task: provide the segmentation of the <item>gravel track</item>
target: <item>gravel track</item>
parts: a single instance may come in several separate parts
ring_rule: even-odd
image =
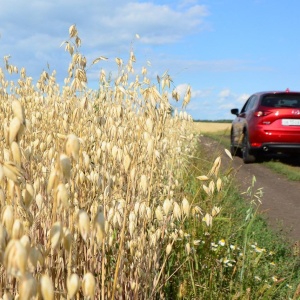
[[[260,210],[265,216],[270,226],[276,230],[282,231],[291,242],[295,242],[300,240],[300,182],[294,182],[290,181],[259,163],[249,164],[244,164],[240,157],[234,157],[233,161],[226,155],[224,149],[215,141],[207,137],[200,137],[200,142],[211,152],[216,153],[219,146],[219,153],[224,153],[222,160],[222,164],[226,166],[232,164],[232,166],[236,172],[236,183],[241,192],[245,192],[252,183],[253,176],[257,177],[254,189],[263,188],[262,204],[261,205]]]

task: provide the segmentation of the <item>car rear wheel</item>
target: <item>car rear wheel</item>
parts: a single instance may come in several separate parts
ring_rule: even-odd
[[[252,154],[250,152],[250,145],[247,131],[244,132],[244,133],[242,145],[242,157],[243,161],[245,164],[249,163],[253,163],[256,159],[256,157]]]
[[[231,142],[230,147],[230,151],[232,156],[240,156],[240,149],[234,145],[234,140],[233,133],[231,133],[230,142]]]

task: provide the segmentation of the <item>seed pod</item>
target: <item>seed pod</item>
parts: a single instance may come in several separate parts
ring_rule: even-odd
[[[9,128],[9,144],[16,140],[21,127],[21,123],[19,119],[20,118],[14,117],[11,122]]]
[[[41,152],[44,153],[45,152],[47,145],[46,147],[46,143],[42,142],[43,143],[40,143],[39,147]]]
[[[39,193],[40,194],[36,195],[35,201],[37,205],[39,210],[41,210],[43,203],[43,196]]]
[[[29,273],[27,273],[21,280],[19,287],[19,293],[20,299],[25,300],[29,300],[35,297],[37,293],[37,283],[33,276]],[[44,299],[46,299],[45,297]]]
[[[4,209],[2,215],[2,225],[4,225],[6,229],[8,234],[11,235],[12,229],[14,222],[14,216],[13,207],[11,205],[7,205]]]
[[[49,134],[46,139],[46,142],[49,147],[50,142],[51,143],[53,139],[53,138],[52,134]]]
[[[220,178],[217,179],[217,185],[216,183],[217,187],[217,190],[219,193],[222,187],[222,179]]]
[[[14,163],[10,161],[5,161],[3,165],[3,172],[6,177],[16,183],[19,183],[21,177],[23,177],[23,173],[20,167],[18,166]]]
[[[18,239],[23,235],[24,229],[23,223],[18,219],[17,218],[14,222],[12,230],[12,238],[14,239]]]
[[[65,209],[68,209],[69,207],[68,197],[69,198],[68,192],[65,185],[66,184],[60,183],[57,188],[57,200],[59,205],[62,204]]]
[[[163,204],[163,209],[166,216],[168,216],[169,213],[172,205],[171,201],[168,199],[166,199]]]
[[[49,276],[47,274],[43,274],[40,280],[41,288],[41,292],[44,300],[53,300],[54,298],[54,290],[53,283]]]
[[[221,209],[221,207],[214,206],[212,210],[212,217],[216,216],[220,213]]]
[[[61,239],[62,239],[63,233],[62,227],[60,222],[57,222],[53,224],[51,229],[50,232],[50,237],[51,245],[52,249],[56,249],[60,243]]]
[[[31,248],[30,243],[30,237],[29,239],[28,235],[23,235],[20,239],[21,244],[24,246],[27,252],[28,254]]]
[[[83,157],[84,159],[83,163],[84,163],[85,168],[88,169],[90,166],[90,158],[88,154],[84,153]]]
[[[80,146],[80,142],[79,138],[75,135],[73,134],[71,134],[67,136],[66,149],[66,153],[69,157],[73,157],[76,161],[78,161],[79,155]]]
[[[182,211],[188,218],[190,210],[190,205],[187,199],[185,197],[182,202]]]
[[[162,210],[160,206],[158,206],[155,211],[155,215],[158,221],[162,221],[163,219],[163,215]]]
[[[117,156],[118,148],[118,147],[114,145],[111,152],[113,159],[115,160]]]
[[[81,235],[84,241],[86,241],[88,237],[90,230],[90,220],[88,215],[84,210],[80,210],[78,217],[78,221],[79,229]]]
[[[28,258],[29,267],[32,269],[32,268],[35,269],[37,268],[37,264],[39,256],[38,249],[35,247],[31,247],[29,251]]]
[[[54,154],[55,152],[54,147],[51,147],[48,151],[47,156],[50,161],[54,158]]]
[[[152,212],[150,207],[146,207],[146,216],[149,222],[152,218]]]
[[[188,256],[190,254],[191,250],[190,243],[187,243],[185,246],[185,250]]]
[[[211,180],[208,187],[210,195],[212,195],[214,192],[215,188],[215,184],[213,180]]]
[[[65,250],[69,252],[71,249],[72,244],[73,240],[71,233],[69,229],[64,227],[63,230],[63,245],[65,249]]]
[[[61,154],[60,157],[60,164],[63,175],[67,180],[70,179],[71,171],[71,162],[69,158],[66,154]]]
[[[11,149],[13,160],[16,164],[17,165],[20,167],[21,165],[21,151],[19,146],[17,142],[13,141],[11,144]]]
[[[95,296],[95,290],[96,282],[94,277],[92,273],[89,272],[84,275],[82,283],[82,290],[85,297],[92,300]]]
[[[203,221],[205,222],[208,227],[212,226],[212,219],[213,219],[211,215],[207,213],[206,214],[202,220]]]
[[[148,183],[146,175],[142,175],[140,181],[140,186],[144,192],[146,192],[148,187]]]
[[[20,102],[21,101],[15,100],[13,100],[12,103],[12,109],[14,116],[15,117],[19,119],[20,123],[24,123],[25,121],[25,115],[24,110]]]
[[[70,276],[67,280],[67,285],[68,297],[71,299],[75,296],[78,291],[80,287],[80,281],[79,276],[75,273],[74,273],[70,275]]]
[[[176,219],[180,219],[181,217],[181,211],[180,207],[176,201],[175,200],[173,210],[173,214]]]
[[[172,249],[172,244],[168,244],[166,248],[166,254],[168,257]]]
[[[129,154],[127,154],[124,158],[123,164],[125,172],[127,173],[129,169],[131,163],[131,159]]]
[[[13,240],[10,240],[5,250],[4,256],[4,260],[3,261],[8,273],[12,275],[12,276],[16,276],[25,275],[26,268],[27,264],[28,253],[27,253],[26,249],[19,240],[11,239]]]
[[[26,208],[29,208],[31,203],[34,196],[34,190],[32,185],[27,183],[26,185],[26,189],[23,190],[22,193],[24,203]]]
[[[103,241],[105,237],[105,222],[104,215],[102,209],[103,208],[99,208],[96,216],[94,222],[94,227],[95,231],[96,239],[98,246],[101,246]]]
[[[129,224],[128,228],[129,230],[130,237],[132,238],[134,233],[135,227],[136,227],[134,222],[130,221]]]
[[[147,118],[146,123],[146,125],[147,131],[151,134],[153,130],[153,121],[149,118]]]
[[[23,152],[24,155],[27,161],[28,160],[29,161],[31,157],[32,153],[32,148],[30,146],[26,147],[26,148]]]

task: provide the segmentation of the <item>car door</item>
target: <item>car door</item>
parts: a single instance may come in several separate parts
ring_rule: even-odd
[[[234,127],[235,133],[234,131],[235,140],[235,144],[236,144],[240,145],[242,141],[243,138],[244,128],[247,128],[247,120],[252,112],[254,108],[257,101],[257,97],[256,95],[252,95],[246,102],[243,107],[241,111],[238,115],[235,121]]]

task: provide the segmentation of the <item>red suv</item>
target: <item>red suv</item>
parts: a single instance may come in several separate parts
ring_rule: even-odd
[[[249,163],[253,162],[258,158],[262,158],[264,152],[277,153],[300,153],[300,92],[290,92],[288,89],[283,92],[261,92],[253,94],[246,102],[240,112],[237,108],[231,110],[232,114],[237,115],[232,124],[231,133],[231,151],[232,155],[236,155],[240,150],[244,163]]]

